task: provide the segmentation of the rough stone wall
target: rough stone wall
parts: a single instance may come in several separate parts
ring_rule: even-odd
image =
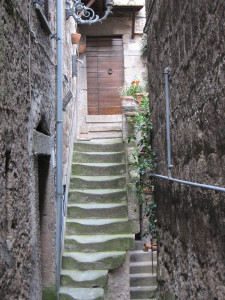
[[[69,148],[70,142],[71,130],[73,115],[75,107],[76,95],[76,82],[77,76],[72,76],[72,55],[76,55],[78,50],[78,45],[76,44],[73,45],[71,41],[71,34],[76,32],[76,24],[73,18],[71,16],[68,20],[64,19],[64,41],[63,45],[64,57],[63,74],[67,77],[71,91],[72,91],[73,95],[63,114],[63,184],[66,184],[66,179],[68,168],[67,170],[69,155]],[[66,96],[68,89],[67,85],[64,82],[64,96]],[[66,2],[64,2],[64,8],[66,8]]]
[[[120,299],[129,300],[130,298],[130,274],[129,270],[130,260],[130,255],[128,251],[126,255],[126,260],[119,268],[112,270],[110,270],[108,276],[108,280],[105,289],[105,299],[107,300],[111,300]]]
[[[225,129],[224,125],[225,97],[224,79],[225,62],[224,37],[225,28],[224,24],[225,4],[223,0],[189,1],[166,1],[160,0],[154,1],[146,0],[147,18],[148,51],[149,89],[154,130],[153,145],[157,150],[158,162],[157,173],[167,175],[167,160],[165,118],[164,68],[169,67],[170,71],[169,79],[170,91],[171,126],[172,174],[174,178],[214,185],[225,186],[225,173],[223,168],[225,161]],[[224,193],[216,193],[212,191],[156,179],[155,184],[155,198],[158,204],[159,237],[158,242],[159,247],[158,256],[159,270],[158,274],[159,286],[159,291],[163,299],[225,299],[224,279],[225,253],[225,232],[224,221],[225,209],[224,202],[225,198]]]
[[[42,299],[41,264],[41,252],[40,239],[45,236],[40,237],[40,205],[38,201],[38,154],[34,156],[33,133],[34,128],[55,140],[55,71],[56,67],[55,56],[55,41],[50,39],[49,35],[42,26],[33,5],[33,1],[19,1],[3,0],[0,4],[0,68],[1,72],[0,83],[0,205],[0,299]],[[54,176],[55,172],[53,164],[54,147],[47,150],[50,163],[47,179],[48,195],[49,218],[46,226],[50,229],[49,249],[52,253],[52,259],[49,263],[48,276],[45,285],[54,284],[55,265],[54,261],[55,251],[55,207]],[[55,14],[54,1],[50,1],[50,7],[52,12],[50,26],[55,33]]]
[[[140,207],[137,194],[136,184],[136,180],[139,175],[134,164],[136,160],[133,155],[135,148],[135,142],[131,140],[128,144],[128,139],[132,133],[132,129],[128,121],[126,114],[129,116],[133,115],[134,117],[136,111],[138,110],[138,106],[133,97],[127,97],[122,101],[122,105],[123,133],[123,141],[125,146],[126,160],[126,173],[127,189],[128,211],[128,218],[132,225],[132,231],[135,235],[140,232]]]

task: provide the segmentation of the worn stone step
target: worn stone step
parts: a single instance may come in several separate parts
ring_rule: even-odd
[[[73,154],[73,162],[81,162],[86,163],[90,162],[97,163],[124,163],[125,161],[125,153],[124,151],[116,152],[82,152],[74,151]]]
[[[156,297],[157,295],[157,286],[152,286],[154,287],[130,287],[130,298],[133,299],[151,299]]]
[[[118,251],[131,250],[134,246],[133,235],[131,234],[115,234],[113,235],[112,234],[108,235],[66,235],[64,241],[64,247],[65,251],[69,252],[70,251],[90,252],[103,251]]]
[[[128,209],[126,204],[112,203],[107,204],[91,203],[86,203],[88,204],[82,203],[84,204],[67,204],[67,218],[100,218],[104,216],[104,218],[123,218],[127,217],[128,213]]]
[[[96,235],[101,234],[111,234],[128,233],[132,232],[131,224],[129,223],[127,218],[115,218],[113,219],[67,219],[66,222],[66,234],[85,234],[83,235],[90,234]]]
[[[156,286],[157,283],[156,278],[156,272],[155,274],[147,273],[140,273],[138,274],[130,274],[130,285],[131,287],[144,286]]]
[[[102,176],[117,175],[121,175],[125,174],[125,164],[121,163],[72,163],[72,175],[91,176]]]
[[[61,286],[76,287],[82,288],[83,287],[100,287],[104,288],[105,284],[106,284],[107,278],[108,270],[90,270],[86,271],[74,270],[63,270],[65,269],[61,270],[61,278],[60,276],[61,282]]]
[[[143,248],[144,242],[142,241],[137,241],[136,239],[135,244],[135,250],[142,250]]]
[[[74,151],[87,152],[117,152],[124,151],[124,145],[121,138],[117,138],[119,139],[98,139],[91,141],[76,141],[74,145]]]
[[[103,300],[104,298],[104,292],[103,288],[79,288],[65,287],[61,287],[60,290],[60,300]]]
[[[136,299],[135,297],[135,300],[158,300],[158,298],[152,297],[154,298],[150,297],[152,298],[140,298]],[[131,300],[133,299],[132,297]]]
[[[71,270],[75,269],[84,270],[105,270],[103,269],[109,270],[114,269],[118,267],[123,264],[125,260],[126,252],[124,251],[115,251],[113,252],[97,252],[93,253],[71,252],[65,252],[63,253],[62,262],[62,268],[65,269]]]
[[[125,202],[127,201],[126,196],[126,189],[85,189],[83,190],[75,189],[69,191],[69,202],[72,203],[85,203],[89,202],[102,203],[120,203]]]
[[[141,250],[135,250],[130,252],[130,261],[133,262],[151,262],[152,260],[152,252],[148,251],[149,252],[145,252]],[[157,261],[157,253],[155,250],[153,253],[153,260]]]
[[[70,181],[70,189],[105,189],[112,188],[110,189],[117,188],[124,188],[126,185],[126,179],[125,175],[118,176],[112,175],[110,176],[71,176]]]
[[[131,262],[130,265],[130,274],[145,273],[151,273],[152,271],[152,261],[146,261],[142,262]],[[153,272],[156,273],[157,271],[157,261],[153,261]]]

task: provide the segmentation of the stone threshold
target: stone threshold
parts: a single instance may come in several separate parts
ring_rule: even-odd
[[[86,123],[121,123],[122,121],[122,115],[86,115]]]

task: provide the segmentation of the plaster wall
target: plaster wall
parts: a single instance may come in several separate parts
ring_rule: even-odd
[[[223,0],[211,1],[151,1],[146,1],[147,14],[148,60],[150,103],[154,128],[153,145],[157,151],[158,161],[157,174],[167,175],[167,161],[164,80],[163,72],[166,67],[170,68],[169,82],[170,94],[170,109],[172,162],[173,166],[172,175],[175,178],[212,185],[225,186],[225,175],[223,166],[225,161],[225,133],[224,128],[225,116],[224,61],[225,53],[223,45],[225,41],[224,30],[224,19],[225,5]],[[155,184],[155,199],[158,205],[158,267],[159,293],[163,299],[224,299],[225,295],[224,281],[225,253],[224,203],[225,197],[224,193],[216,193],[206,189],[202,189],[156,179]]]
[[[132,39],[132,13],[128,13],[123,17],[108,17],[102,24],[98,23],[90,26],[88,25],[83,25],[78,27],[78,31],[82,34],[82,38],[81,42],[86,44],[86,36],[109,36],[118,35],[122,36],[123,40],[124,56],[124,83],[130,85],[130,84],[134,77],[134,75],[140,75],[143,80],[146,79],[147,70],[145,65],[141,57],[141,43],[143,35],[143,29],[145,22],[145,7],[142,10],[136,13],[135,32],[134,39]],[[78,140],[82,134],[89,133],[85,131],[86,124],[87,106],[87,97],[86,54],[80,54],[80,58],[83,63],[79,65],[79,76],[78,83],[79,87],[78,102],[78,109],[77,136]],[[115,136],[118,136],[118,133],[115,133]],[[114,133],[111,133],[112,138]],[[96,124],[92,124],[93,126]]]

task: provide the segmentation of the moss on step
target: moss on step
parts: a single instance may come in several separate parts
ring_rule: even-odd
[[[158,300],[175,300],[175,294],[173,292],[169,291],[170,292],[165,292],[167,293],[163,296],[159,296]]]
[[[42,293],[42,299],[45,300],[55,300],[57,299],[57,295],[56,286],[54,285],[52,285],[48,287],[44,287]]]

